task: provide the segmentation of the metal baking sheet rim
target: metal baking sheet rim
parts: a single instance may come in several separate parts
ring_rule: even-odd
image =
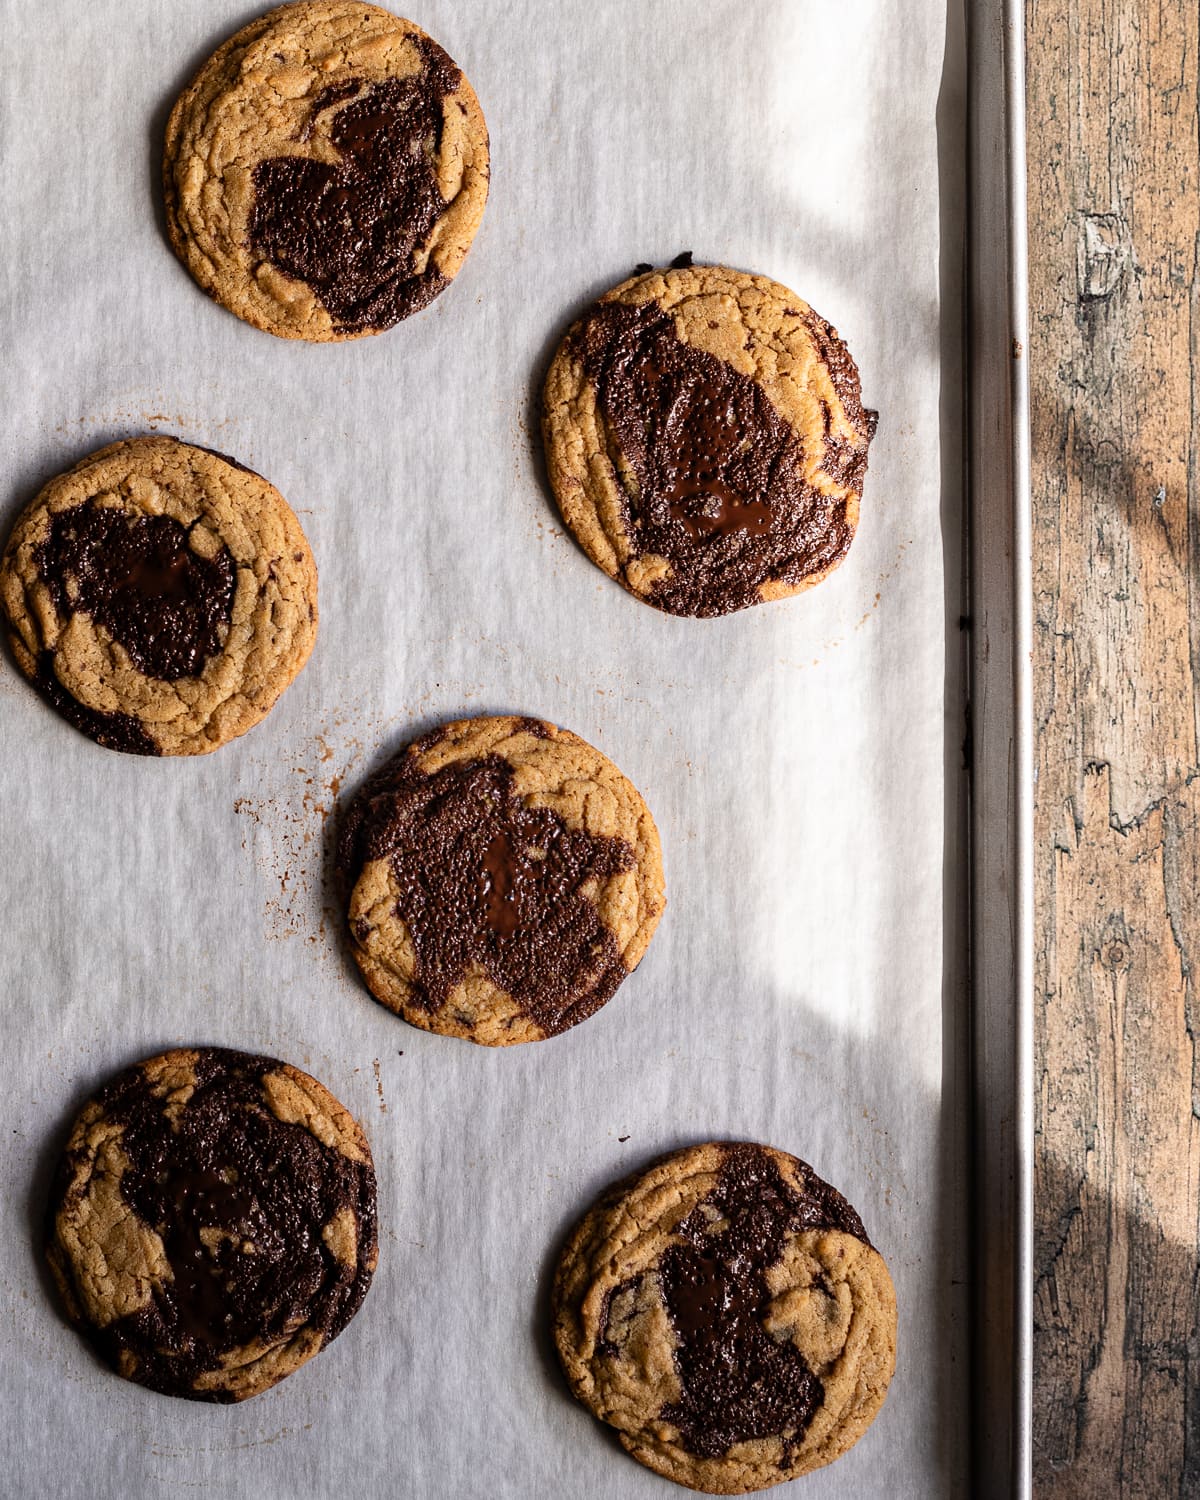
[[[1024,16],[1024,0],[966,0],[969,50],[969,433],[971,641],[971,923],[974,1303],[973,1318],[972,1494],[984,1500],[1028,1500],[1032,1493],[1033,942],[1033,783],[1032,606]]]

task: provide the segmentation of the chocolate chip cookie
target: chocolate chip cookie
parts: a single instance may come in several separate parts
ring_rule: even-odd
[[[549,477],[565,520],[592,561],[639,598],[675,615],[715,616],[800,592],[825,579],[845,557],[854,536],[876,414],[863,408],[857,367],[834,329],[798,297],[774,281],[721,267],[682,265],[637,275],[604,296],[569,332],[555,355],[545,384],[543,427]]]
[[[121,441],[96,452],[48,483],[17,521],[0,564],[0,592],[13,651],[20,668],[62,716],[103,746],[132,753],[163,755],[206,754],[260,722],[309,657],[317,628],[317,577],[311,551],[293,512],[273,485],[231,459],[165,436]]]
[[[639,793],[611,762],[576,735],[534,718],[494,717],[451,722],[411,744],[367,784],[347,814],[339,839],[338,864],[349,894],[348,917],[354,957],[374,997],[416,1026],[492,1046],[532,1041],[554,1036],[590,1016],[609,1000],[643,956],[665,906],[660,844],[653,820]]]
[[[418,26],[359,0],[298,0],[252,21],[216,51],[176,103],[167,125],[164,161],[164,190],[169,237],[178,256],[205,291],[249,324],[282,337],[328,342],[380,332],[422,308],[447,286],[461,267],[483,215],[489,180],[488,136],[479,102],[459,68]]]
[[[802,1475],[839,1457],[860,1438],[881,1407],[895,1364],[896,1306],[889,1272],[848,1202],[796,1157],[754,1144],[710,1143],[676,1152],[611,1190],[578,1225],[561,1255],[553,1290],[555,1340],[572,1391],[595,1415],[616,1428],[622,1444],[638,1461],[680,1484],[709,1493],[738,1495]]]
[[[376,1182],[368,1143],[359,1125],[320,1083],[287,1064],[220,1048],[168,1052],[120,1072],[82,1111],[72,1129],[53,1187],[46,1253],[66,1311],[119,1375],[160,1392],[210,1402],[235,1402],[258,1394],[292,1373],[341,1333],[364,1300],[377,1260]]]

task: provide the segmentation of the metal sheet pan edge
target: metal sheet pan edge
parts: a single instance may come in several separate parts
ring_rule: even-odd
[[[1030,440],[1027,359],[1027,263],[1024,0],[967,0],[970,85],[968,271],[970,575],[972,628],[970,675],[971,727],[971,949],[973,1108],[973,1495],[982,1500],[1027,1500],[1032,1493],[1031,1421],[1032,1385],[1033,965],[1032,838],[1033,764]]]

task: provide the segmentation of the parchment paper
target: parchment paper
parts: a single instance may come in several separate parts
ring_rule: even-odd
[[[239,0],[6,0],[3,124],[4,529],[47,478],[117,436],[164,431],[229,452],[272,479],[299,512],[321,568],[321,627],[313,660],[264,724],[210,758],[158,762],[101,751],[46,709],[6,659],[0,663],[0,752],[5,780],[3,1133],[1,1492],[24,1499],[205,1493],[252,1497],[627,1497],[667,1495],[565,1391],[547,1333],[546,1294],[560,1239],[605,1185],[669,1148],[707,1138],[757,1138],[801,1155],[848,1195],[891,1265],[900,1305],[899,1370],[881,1417],[851,1455],[794,1487],[797,1497],[933,1497],[965,1494],[962,1161],[967,1102],[960,1075],[956,846],[958,537],[956,340],[961,93],[952,57],[940,106],[948,189],[940,187],[936,119],[947,45],[941,0],[425,1],[414,15],[466,70],[491,127],[494,186],[482,229],[459,280],[427,311],[382,336],[329,348],[292,345],[245,327],[198,291],[167,248],[157,190],[161,133],[172,100],[207,53],[258,11]],[[108,1374],[61,1318],[39,1259],[49,1169],[77,1107],[114,1070],[164,1046],[221,1043],[284,1057],[313,1072],[365,1121],[380,1177],[381,1264],[363,1311],[334,1345],[268,1395],[227,1409],[155,1396]],[[866,401],[881,412],[858,537],[843,569],[811,594],[716,621],[673,619],[639,604],[598,573],[563,531],[541,476],[535,397],[554,343],[584,303],[647,260],[660,265],[682,251],[775,276],[836,324],[861,365]],[[325,864],[332,806],[384,757],[439,719],[485,711],[525,711],[567,725],[604,750],[644,792],[663,835],[670,907],[642,967],[596,1017],[553,1042],[494,1052],[412,1030],[371,1001],[344,954]]]

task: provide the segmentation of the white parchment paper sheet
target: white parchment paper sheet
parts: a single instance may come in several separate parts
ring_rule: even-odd
[[[936,116],[947,47],[941,0],[603,0],[599,2],[424,0],[415,16],[465,69],[482,99],[494,148],[492,201],[465,270],[430,310],[380,337],[329,348],[292,345],[247,328],[202,295],[168,251],[157,190],[161,133],[173,97],[212,48],[258,12],[239,0],[6,0],[2,127],[4,403],[0,404],[5,528],[49,476],[117,436],[164,431],[232,453],[276,482],[300,514],[321,568],[321,630],[313,660],[264,725],[211,758],[156,762],[103,751],[56,719],[4,660],[0,674],[0,750],[4,779],[3,1299],[0,1492],[25,1499],[206,1493],[252,1497],[647,1497],[669,1493],[568,1396],[553,1363],[544,1302],[561,1236],[605,1185],[670,1147],[712,1137],[758,1138],[803,1156],[850,1197],[892,1266],[900,1302],[899,1370],[882,1416],[853,1453],[795,1488],[807,1498],[961,1496],[965,1387],[961,1178],[966,1103],[957,1069],[949,767],[960,706],[946,642],[957,635],[957,570],[954,391],[943,389],[958,311],[941,239],[961,207],[940,188]],[[37,1253],[48,1171],[75,1109],[116,1068],[171,1044],[221,1043],[282,1056],[314,1072],[366,1122],[379,1171],[382,1260],[365,1308],[334,1346],[278,1388],[242,1407],[211,1407],[151,1395],[105,1372],[59,1316]],[[772,274],[835,322],[861,364],[866,400],[882,412],[858,536],[845,567],[811,595],[709,623],[660,616],[605,579],[563,533],[542,481],[534,399],[554,342],[583,304],[645,261],[662,264],[680,252]],[[670,908],[641,968],[597,1017],[552,1043],[494,1052],[413,1031],[372,1002],[343,955],[325,867],[331,807],[387,754],[439,719],[486,710],[529,712],[567,725],[607,752],[646,795],[664,838]],[[953,72],[942,100],[943,150],[954,161],[961,115]]]

